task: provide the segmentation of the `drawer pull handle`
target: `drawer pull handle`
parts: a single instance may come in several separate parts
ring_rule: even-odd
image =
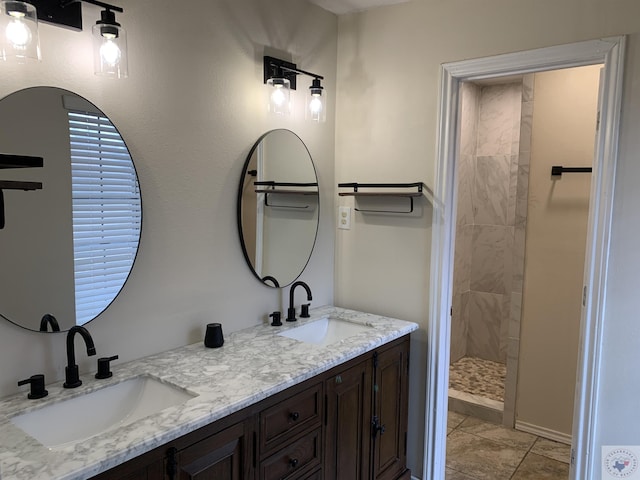
[[[292,412],[290,415],[290,419],[293,421],[297,421],[298,420],[300,416],[299,412]]]
[[[290,463],[291,467],[295,469],[298,466],[299,460],[294,458],[295,459],[291,459],[289,463]]]

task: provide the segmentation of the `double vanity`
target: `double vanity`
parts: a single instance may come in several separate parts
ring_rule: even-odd
[[[418,328],[414,323],[333,307],[312,308],[310,318],[273,327],[266,324],[227,334],[223,348],[206,348],[201,342],[113,367],[113,378],[98,380],[84,373],[82,387],[64,390],[62,382],[47,386],[50,395],[40,400],[27,400],[25,393],[0,401],[0,470],[3,480],[72,479],[104,479],[207,478],[269,479],[364,478],[409,478],[406,465],[407,393],[409,333]]]

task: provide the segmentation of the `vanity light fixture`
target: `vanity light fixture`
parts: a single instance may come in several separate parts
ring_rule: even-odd
[[[123,13],[122,8],[95,0],[42,0],[8,1],[0,1],[2,17],[0,27],[7,33],[2,39],[2,59],[11,56],[40,59],[40,51],[37,33],[37,21],[82,31],[82,2],[102,7],[101,17],[92,28],[94,40],[94,74],[115,78],[126,78],[128,74],[128,65],[126,31],[116,20],[115,12]],[[13,40],[9,42],[9,26],[13,34]],[[27,46],[30,50],[27,56]],[[29,27],[28,31],[23,26]]]
[[[106,5],[102,5],[106,8],[101,13],[101,17],[92,28],[94,43],[94,71],[96,75],[118,78],[126,78],[128,75],[128,64],[127,53],[126,30],[116,21],[114,10],[122,12],[121,8]]]
[[[38,31],[38,21],[36,9],[32,4],[22,1],[6,1],[4,0],[0,2],[0,58],[5,61],[14,60],[20,63],[24,63],[30,60],[40,60],[41,56]]]
[[[299,69],[296,64],[269,56],[263,56],[263,68],[264,82],[269,86],[268,91],[268,108],[270,112],[279,115],[290,115],[291,105],[290,90],[296,90],[296,80],[298,74],[313,77],[312,83],[308,90],[305,108],[305,119],[319,123],[326,121],[326,95],[321,82],[324,78],[320,75]]]

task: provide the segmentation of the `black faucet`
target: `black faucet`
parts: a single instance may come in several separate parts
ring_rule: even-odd
[[[286,321],[291,322],[296,321],[294,302],[294,292],[296,287],[301,286],[306,290],[307,294],[307,300],[310,301],[312,300],[312,295],[311,291],[309,287],[306,283],[301,281],[297,281],[292,284],[290,290],[290,297],[289,308],[288,308]]]
[[[75,388],[83,384],[79,377],[79,370],[78,366],[75,362],[75,358],[74,339],[75,333],[79,333],[85,342],[87,349],[87,353],[90,357],[96,355],[95,347],[91,336],[86,328],[81,326],[74,326],[69,329],[66,341],[68,366],[65,369],[65,381],[63,385],[64,388]]]
[[[46,332],[48,331],[48,327],[50,324],[52,332],[59,332],[60,330],[59,324],[54,316],[50,314],[45,314],[41,319],[39,331]]]

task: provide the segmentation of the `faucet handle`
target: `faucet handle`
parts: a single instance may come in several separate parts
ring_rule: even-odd
[[[310,316],[309,311],[310,303],[306,303],[308,304],[302,304],[301,306],[301,310],[300,317],[303,318],[309,318]]]
[[[271,325],[272,326],[280,326],[282,325],[281,318],[281,312],[279,311],[274,311],[273,313],[268,316],[273,318]]]
[[[286,321],[289,322],[293,322],[297,320],[296,318],[296,314],[295,307],[289,307],[287,310],[287,316]]]
[[[98,370],[95,376],[96,379],[104,379],[112,377],[113,374],[110,369],[110,362],[119,359],[118,355],[114,355],[116,356],[99,358],[97,362]]]
[[[39,399],[47,396],[48,392],[45,388],[45,378],[43,374],[32,375],[29,379],[22,380],[18,382],[18,386],[22,386],[30,383],[30,392],[28,395],[28,399]]]

